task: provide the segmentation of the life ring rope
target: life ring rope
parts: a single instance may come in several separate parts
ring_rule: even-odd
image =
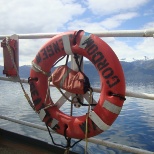
[[[46,72],[38,65],[32,61],[32,69],[36,72],[40,72],[45,75],[48,76],[50,76],[51,72]]]

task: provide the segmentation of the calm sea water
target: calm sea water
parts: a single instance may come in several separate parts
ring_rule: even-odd
[[[97,138],[113,142],[143,149],[147,150],[154,151],[154,101],[150,100],[141,99],[133,98],[126,97],[127,100],[125,102],[121,112],[117,119],[114,123],[109,130],[95,137]],[[45,126],[38,117],[38,116],[31,108],[27,102],[20,87],[19,83],[15,83],[3,81],[0,81],[0,114],[3,115],[8,116],[13,118],[30,122]],[[17,124],[7,121],[0,119],[0,127],[8,130],[45,141],[51,143],[51,140],[49,136],[48,132],[43,131]],[[90,143],[88,143],[88,153],[91,154],[95,153],[96,154],[121,154],[126,152]],[[127,90],[138,92],[154,93],[154,83],[144,84],[127,84]],[[84,153],[84,148],[85,142],[81,142],[75,146],[72,150],[81,154]],[[79,109],[74,109],[74,115],[83,115],[87,110],[84,106]],[[59,144],[65,144],[66,140],[62,137],[59,137],[59,135],[54,135],[55,142]],[[59,97],[59,93],[56,89],[52,88],[52,98],[55,102]],[[63,111],[68,115],[70,111],[70,103],[66,103],[61,109]],[[28,94],[30,95],[29,90],[29,84],[23,84]],[[96,93],[94,96],[95,100],[98,100],[100,94]],[[98,83],[95,83],[94,86],[98,86]]]

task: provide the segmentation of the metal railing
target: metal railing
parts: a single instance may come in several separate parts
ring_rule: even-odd
[[[154,37],[154,29],[147,29],[145,30],[126,30],[112,31],[94,32],[90,32],[100,37]],[[131,147],[124,145],[119,144],[110,142],[108,141],[101,140],[94,138],[89,138],[88,141],[93,143],[98,144],[109,147],[114,148],[121,150],[128,151],[126,152],[131,152],[139,154],[154,154],[154,152],[152,152],[144,150]],[[19,40],[20,39],[35,39],[50,38],[60,33],[40,33],[38,34],[17,34]],[[13,121],[11,122],[17,123],[31,127],[32,127],[46,131],[47,130],[46,127],[38,125],[23,121],[19,120],[18,120],[0,115],[0,118],[6,120]],[[133,92],[126,90],[126,96],[131,97],[141,98],[145,99],[149,99],[154,100],[154,94],[140,93]],[[0,80],[11,81],[12,81],[12,78],[10,78],[0,77]],[[10,36],[11,35],[0,35],[0,40]],[[100,92],[100,89],[98,88],[93,88],[95,92]],[[22,79],[20,80],[24,83],[25,83],[29,82],[25,79]],[[18,80],[15,81],[18,82]],[[52,84],[51,86],[53,86]]]
[[[96,35],[99,37],[154,37],[154,27],[153,29],[137,30],[122,30],[110,31],[94,32],[89,32]],[[18,35],[19,39],[38,39],[47,38],[51,38],[56,35],[60,33],[35,33],[33,34],[15,34]],[[0,35],[0,38],[1,40],[5,38],[5,37],[9,37],[11,35]]]

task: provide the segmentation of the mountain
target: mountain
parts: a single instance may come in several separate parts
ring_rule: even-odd
[[[154,59],[152,60],[139,60],[131,62],[120,61],[125,75],[126,83],[129,82],[154,82]],[[91,82],[95,81],[99,81],[99,78],[98,73],[94,66],[91,62],[87,61],[85,61],[84,66],[84,70],[85,74],[89,77]],[[21,79],[22,78],[28,78],[30,73],[31,66],[27,66],[27,65],[25,66],[21,66],[19,69]],[[0,76],[3,76],[3,66],[0,66]]]
[[[20,77],[22,78],[28,78],[30,73],[31,66],[27,65],[25,65],[20,67],[19,68]],[[4,75],[3,74],[4,66],[0,66],[0,76],[6,76]]]
[[[121,61],[121,64],[124,71],[125,77],[127,82],[153,82],[154,80],[154,59],[152,60],[139,60],[131,62],[127,62]]]
[[[139,60],[131,62],[120,61],[121,64],[124,72],[126,83],[131,82],[136,83],[145,82],[143,83],[150,82],[154,82],[154,59],[152,60]],[[98,73],[91,62],[85,62],[84,66],[84,70],[87,75],[95,81],[98,81],[99,77],[98,78]]]

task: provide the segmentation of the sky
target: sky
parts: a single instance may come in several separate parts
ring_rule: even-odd
[[[142,30],[152,28],[154,29],[154,1],[152,0],[88,0],[21,0],[13,0],[9,1],[4,0],[0,0],[0,35],[24,34],[39,33],[45,33],[66,32],[72,30],[78,30],[82,29],[88,32],[102,31],[123,30]],[[110,37],[106,38],[100,38],[105,41],[113,50],[116,54],[120,60],[131,61],[135,60],[139,60],[150,59],[154,59],[154,38],[148,38],[114,37]],[[31,62],[35,57],[39,50],[49,39],[40,39],[35,40],[29,39],[25,40],[21,39],[19,42],[19,65],[31,65]],[[3,65],[3,51],[0,47],[0,65]]]

